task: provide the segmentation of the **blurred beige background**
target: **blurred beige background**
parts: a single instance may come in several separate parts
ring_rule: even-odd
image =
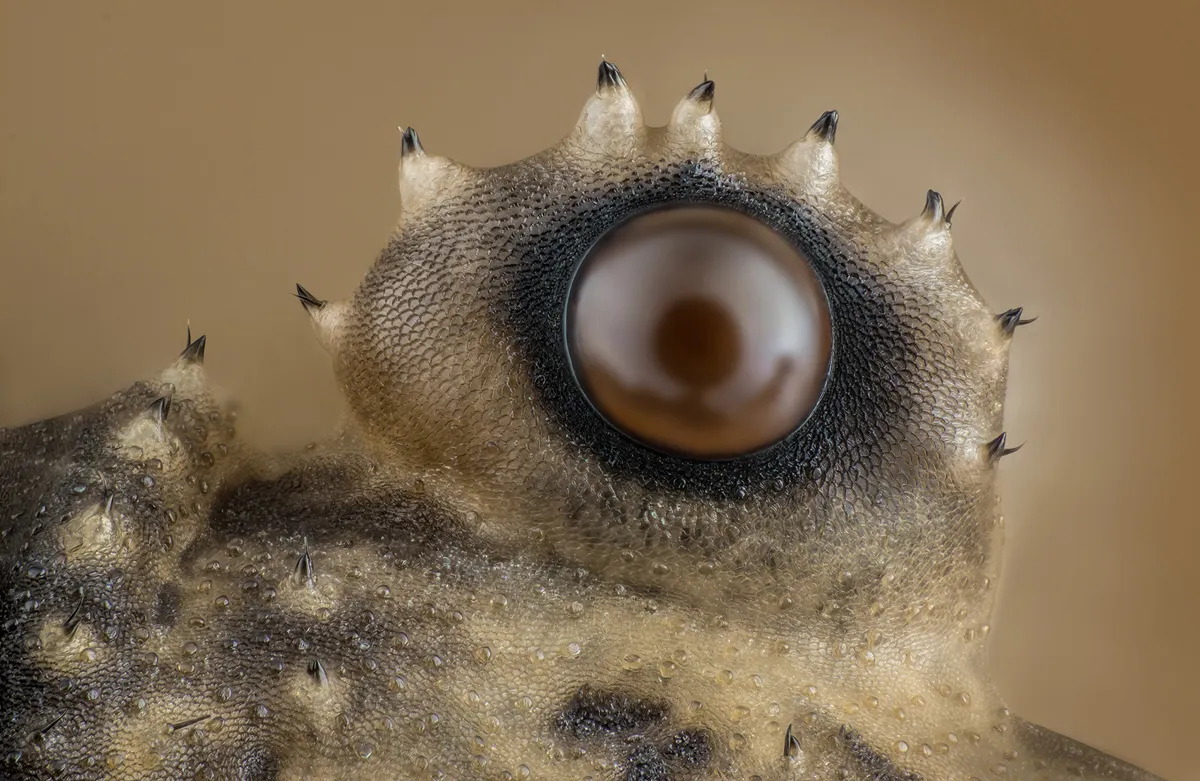
[[[1007,428],[1027,448],[1004,464],[1002,481],[1009,528],[1007,569],[992,644],[993,668],[1015,711],[1179,780],[1200,778],[1191,755],[1200,722],[1200,524],[1193,472],[1200,425],[1194,406],[1200,162],[1197,144],[1200,13],[1192,2],[779,2],[543,3],[69,2],[0,1],[0,426],[88,404],[136,378],[155,373],[183,347],[186,322],[209,337],[208,364],[215,380],[244,404],[243,432],[264,445],[295,445],[329,432],[338,414],[337,388],[291,291],[294,280],[331,299],[349,294],[385,240],[396,216],[397,124],[415,125],[429,151],[478,165],[499,164],[541,150],[568,130],[589,93],[601,54],[618,63],[655,124],[706,71],[717,81],[717,105],[731,142],[752,152],[777,151],[828,108],[838,108],[844,177],[858,196],[893,221],[915,214],[930,186],[963,203],[955,223],[956,244],[970,275],[997,311],[1019,304],[1042,318],[1015,340]]]

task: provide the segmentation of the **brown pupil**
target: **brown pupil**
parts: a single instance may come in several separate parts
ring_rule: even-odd
[[[828,372],[831,348],[831,326],[825,295],[809,263],[783,238],[754,218],[720,207],[690,206],[657,210],[625,222],[600,240],[582,264],[573,283],[567,314],[567,346],[576,376],[592,403],[608,421],[630,436],[656,448],[698,458],[731,457],[763,448],[787,436],[807,418],[818,400]]]
[[[657,359],[668,375],[683,385],[693,387],[698,390],[718,385],[736,371],[740,355],[740,336],[735,318],[718,300],[692,298],[674,302],[660,319],[655,335],[655,351]]]

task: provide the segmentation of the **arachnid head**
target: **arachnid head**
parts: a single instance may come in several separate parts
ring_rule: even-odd
[[[204,385],[202,337],[164,375],[81,413],[0,434],[0,511],[13,522],[0,537],[1,606],[0,691],[10,697],[0,729],[4,771],[14,778],[425,779],[668,781],[943,781],[994,778],[1150,781],[1150,774],[1011,715],[986,674],[984,656],[1002,527],[993,485],[999,459],[1013,452],[1001,425],[1008,357],[1021,309],[994,313],[968,281],[953,249],[950,208],[931,190],[917,216],[894,225],[863,206],[840,183],[834,145],[839,115],[825,112],[791,148],[759,158],[724,143],[707,78],[678,104],[667,127],[647,127],[619,70],[606,61],[575,129],[551,150],[505,167],[474,170],[428,154],[412,128],[402,132],[399,227],[352,298],[335,304],[297,287],[353,411],[343,437],[300,454],[265,459],[246,452]]]
[[[707,79],[681,101],[667,127],[648,127],[617,68],[604,62],[597,87],[572,133],[547,153],[501,168],[474,171],[426,153],[411,129],[404,132],[400,169],[402,212],[398,230],[351,300],[316,310],[319,326],[361,429],[372,442],[464,512],[476,513],[496,542],[538,547],[628,583],[689,597],[704,605],[775,614],[781,603],[834,616],[867,613],[880,602],[890,623],[930,601],[941,604],[938,634],[958,636],[985,623],[996,513],[991,494],[1011,333],[968,282],[954,253],[949,212],[932,190],[918,216],[896,226],[857,202],[839,181],[834,140],[839,116],[829,111],[795,145],[769,158],[743,154],[724,143]]]

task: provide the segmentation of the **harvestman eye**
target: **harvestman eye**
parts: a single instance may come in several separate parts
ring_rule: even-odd
[[[827,298],[809,262],[785,238],[754,218],[728,208],[692,205],[663,208],[633,217],[604,234],[583,260],[573,281],[566,312],[567,349],[577,381],[592,405],[612,426],[648,446],[682,456],[705,459],[731,458],[769,447],[800,427],[816,406],[829,373],[832,333]]]

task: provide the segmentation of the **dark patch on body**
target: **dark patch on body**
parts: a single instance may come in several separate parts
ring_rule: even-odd
[[[710,735],[706,730],[686,730],[675,734],[661,746],[648,742],[638,744],[629,751],[624,762],[625,781],[673,781],[680,778],[694,776],[696,772],[708,766],[713,753]]]
[[[620,737],[644,731],[665,721],[669,714],[669,706],[664,703],[642,700],[623,693],[600,690],[584,687],[579,690],[564,707],[555,720],[555,730],[579,740],[607,737]]]
[[[565,705],[554,721],[554,729],[559,734],[584,743],[593,742],[607,744],[618,757],[618,763],[624,770],[625,781],[667,781],[706,766],[712,758],[713,748],[710,732],[702,729],[688,729],[669,734],[671,711],[668,703],[643,699],[621,692],[596,689],[585,686],[577,691]]]
[[[704,766],[711,760],[713,752],[712,739],[710,734],[707,730],[697,729],[688,729],[675,734],[663,750],[663,754],[668,758],[684,765],[696,767]]]
[[[238,772],[238,781],[276,781],[281,770],[281,762],[278,756],[271,750],[260,747],[248,751],[239,763]]]
[[[652,745],[644,745],[636,748],[629,754],[625,762],[625,781],[671,781],[671,775],[667,764],[660,751]]]
[[[211,514],[210,535],[215,539],[252,536],[264,539],[301,536],[313,547],[344,542],[359,544],[376,542],[417,556],[444,547],[467,546],[470,536],[457,519],[419,495],[392,488],[371,491],[367,473],[371,465],[350,459],[334,464],[318,458],[272,478],[253,477],[227,488],[218,496]]]

